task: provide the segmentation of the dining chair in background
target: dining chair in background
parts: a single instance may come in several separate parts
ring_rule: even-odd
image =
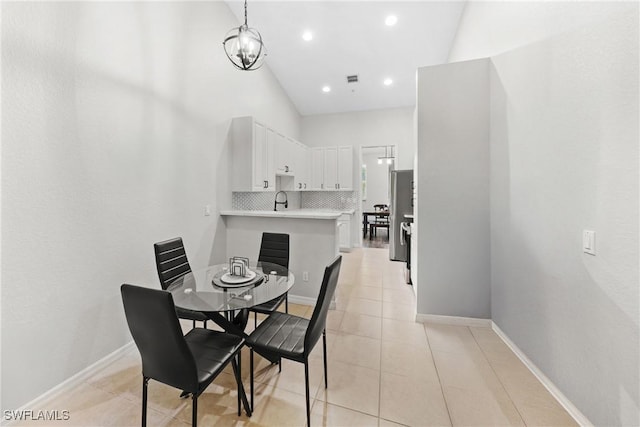
[[[258,258],[258,262],[265,262],[279,265],[288,270],[289,264],[290,242],[290,238],[288,234],[263,232],[262,236],[259,254]],[[265,303],[253,307],[249,310],[254,312],[254,327],[257,326],[257,314],[271,314],[276,311],[279,306],[284,302],[285,304],[285,312],[288,313],[288,292],[279,297]]]
[[[329,307],[337,285],[342,257],[338,256],[330,265],[325,268],[322,284],[312,316],[308,319],[285,313],[275,312],[265,319],[247,339],[247,344],[250,348],[250,375],[251,407],[253,411],[254,391],[254,350],[258,350],[287,359],[304,364],[305,374],[307,426],[310,427],[309,365],[308,360],[311,352],[322,335],[323,341],[323,352],[325,388],[328,388],[327,369],[326,336],[326,320]]]
[[[387,228],[387,237],[389,232],[389,219],[387,215],[382,215],[384,213],[388,213],[388,209],[389,209],[387,204],[376,204],[372,207],[374,207],[374,212],[380,213],[381,215],[374,215],[374,221],[370,225],[370,237],[375,236],[378,228]]]
[[[146,427],[148,381],[152,379],[190,393],[192,397],[192,426],[197,427],[197,402],[200,395],[208,386],[236,356],[246,341],[241,337],[227,333],[200,328],[194,328],[183,336],[179,321],[175,314],[175,307],[171,292],[124,284],[120,287],[124,308],[129,329],[141,356],[143,381],[142,400],[142,426]],[[232,364],[239,395],[243,395],[248,417],[252,415],[243,388],[239,366]],[[239,401],[238,406],[238,415],[242,414]]]
[[[177,279],[191,272],[191,269],[187,257],[182,238],[178,237],[154,244],[155,257],[157,270],[161,286],[163,290],[167,290],[168,286]],[[193,321],[193,328],[196,328],[196,321],[203,321],[205,329],[209,318],[201,312],[189,310],[181,308],[177,308],[177,317]]]

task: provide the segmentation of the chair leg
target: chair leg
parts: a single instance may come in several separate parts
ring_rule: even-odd
[[[205,319],[204,323],[204,327],[206,330],[207,326],[207,322]]]
[[[253,349],[250,349],[250,394],[251,402],[250,406],[252,411],[254,410],[254,374],[253,370],[254,360],[254,353]]]
[[[195,329],[196,327],[196,322],[194,319],[192,322],[192,328]]]
[[[237,365],[238,367],[237,372],[239,379],[239,381],[242,381],[241,376],[241,351],[239,351],[237,355],[237,360],[238,358]],[[238,416],[242,415],[241,414],[241,397],[240,390],[238,390],[237,396],[238,412]]]
[[[257,312],[254,312],[254,329],[257,328]]]
[[[194,393],[192,396],[192,427],[197,427],[197,402],[198,398],[197,394]]]
[[[323,330],[323,354],[324,368],[324,372],[325,388],[328,388],[327,367],[327,362],[326,341],[326,330],[327,329]]]
[[[142,404],[142,427],[146,427],[147,409],[147,394],[148,382],[149,378],[143,377],[143,383]]]
[[[309,385],[309,373],[308,360],[305,359],[304,363],[305,371],[305,385],[306,401],[307,423],[307,427],[310,427],[310,406]]]
[[[285,311],[288,315],[288,293],[286,293],[285,296]]]

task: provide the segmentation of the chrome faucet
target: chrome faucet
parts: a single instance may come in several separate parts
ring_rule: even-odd
[[[284,208],[287,209],[288,207],[287,193],[283,191],[278,191],[275,196],[274,205],[274,211],[277,211],[277,205],[282,204],[286,207]],[[285,200],[282,202],[278,201],[278,195],[281,193],[283,193],[285,197]]]

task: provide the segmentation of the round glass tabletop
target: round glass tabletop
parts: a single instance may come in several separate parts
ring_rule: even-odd
[[[284,294],[293,286],[295,279],[293,274],[285,268],[276,264],[259,262],[248,267],[255,273],[259,281],[253,280],[247,284],[241,284],[226,283],[220,280],[228,268],[228,264],[221,264],[190,272],[171,283],[167,289],[172,294],[175,306],[190,310],[205,312],[223,312],[249,308],[272,300]],[[261,276],[264,280],[259,280]]]

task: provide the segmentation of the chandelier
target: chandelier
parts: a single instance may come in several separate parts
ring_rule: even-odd
[[[247,0],[244,1],[244,24],[229,31],[225,37],[223,44],[226,55],[236,68],[247,71],[252,70],[256,70],[262,66],[266,54],[266,50],[260,34],[256,29],[248,27],[247,22]]]
[[[393,154],[393,146],[385,146],[385,155],[383,156],[378,157],[378,164],[382,164],[385,159],[387,164],[392,164],[392,163],[395,158]],[[390,156],[388,153],[387,149],[390,149]]]

